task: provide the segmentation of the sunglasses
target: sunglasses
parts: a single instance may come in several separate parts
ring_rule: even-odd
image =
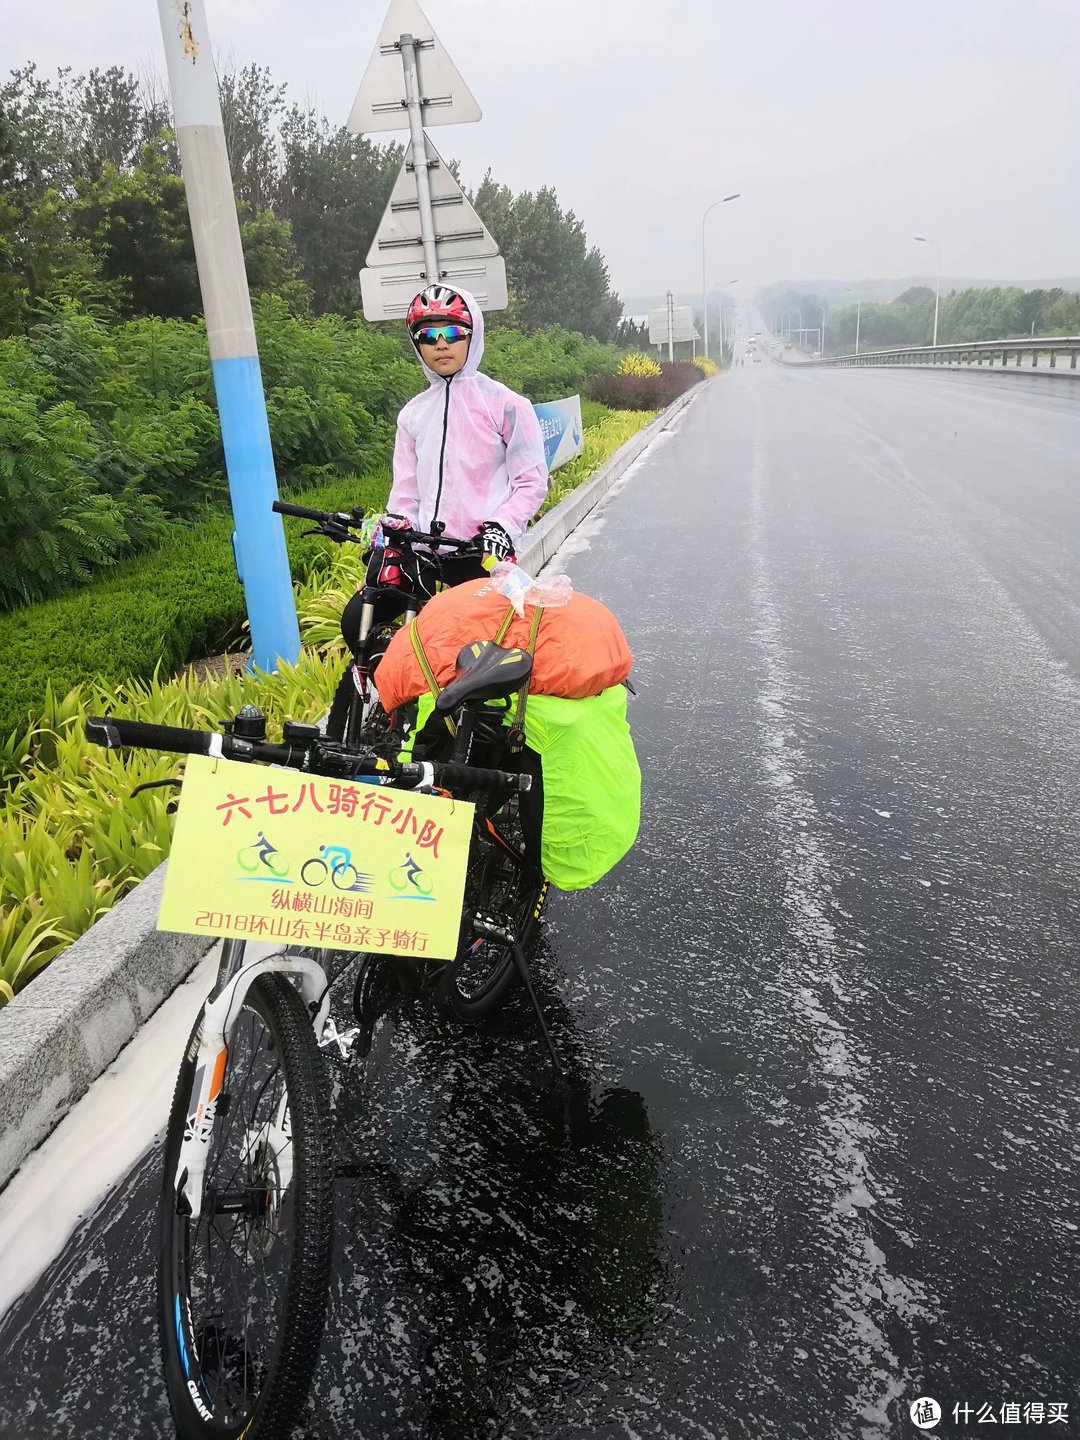
[[[449,344],[453,344],[470,338],[471,332],[468,328],[453,324],[424,327],[414,332],[413,338],[417,344],[427,346],[435,345],[441,337]]]

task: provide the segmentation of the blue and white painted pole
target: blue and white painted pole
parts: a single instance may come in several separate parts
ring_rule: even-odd
[[[295,662],[301,647],[282,519],[270,509],[278,493],[246,273],[219,100],[217,80],[203,0],[158,0],[178,141],[198,269],[235,526],[233,541],[237,570],[245,592],[255,666],[272,671],[278,659]]]

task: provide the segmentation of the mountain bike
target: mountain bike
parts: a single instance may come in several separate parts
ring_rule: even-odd
[[[224,939],[216,981],[188,1038],[168,1121],[159,1212],[158,1321],[166,1384],[177,1433],[184,1440],[266,1440],[287,1436],[303,1409],[318,1355],[329,1299],[335,1164],[328,1083],[319,1043],[342,1042],[335,1026],[327,1026],[335,952],[289,948],[268,956],[249,957],[244,940]],[[432,963],[432,991],[450,1013],[470,1017],[501,999],[515,969],[529,995],[557,1075],[559,1063],[533,987],[524,948],[547,889],[524,831],[521,804],[535,789],[525,752],[500,751],[490,709],[525,684],[533,665],[528,653],[481,642],[462,651],[458,676],[438,696],[439,714],[454,717],[458,730],[450,760],[399,763],[327,738],[315,726],[286,722],[280,744],[265,741],[265,720],[249,706],[220,734],[103,717],[87,719],[87,738],[107,748],[138,747],[283,766],[339,780],[379,775],[380,784],[472,800],[476,804],[457,959]],[[485,746],[509,758],[505,770],[473,763]],[[355,867],[352,854],[320,859],[330,875]]]
[[[341,621],[342,634],[351,658],[339,683],[326,724],[327,736],[351,745],[383,746],[389,751],[399,748],[409,716],[400,711],[392,717],[383,710],[371,679],[396,629],[410,622],[441,585],[482,576],[478,538],[466,540],[446,536],[441,522],[435,521],[429,533],[410,528],[384,532],[384,545],[372,546],[363,585],[345,607]],[[326,512],[275,500],[272,509],[279,514],[311,521],[314,526],[305,535],[317,534],[338,544],[364,544],[365,511],[357,506],[350,512]]]

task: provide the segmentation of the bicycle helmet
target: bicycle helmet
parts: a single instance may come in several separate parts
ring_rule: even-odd
[[[431,324],[452,323],[472,327],[472,316],[463,298],[455,291],[443,285],[431,285],[418,294],[411,303],[407,315],[407,323],[410,333],[419,327]]]

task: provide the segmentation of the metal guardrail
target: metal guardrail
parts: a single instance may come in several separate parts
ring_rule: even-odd
[[[807,364],[858,367],[898,365],[989,368],[1077,372],[1080,352],[1080,337],[1031,337],[1025,338],[931,346],[911,346],[839,356],[808,359]]]

